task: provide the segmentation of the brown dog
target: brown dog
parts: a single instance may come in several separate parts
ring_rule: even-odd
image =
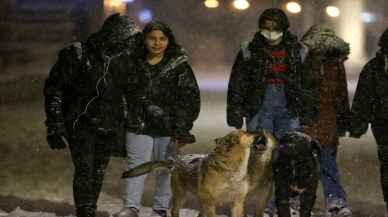
[[[201,207],[201,216],[212,217],[216,216],[215,209],[217,205],[226,202],[232,202],[232,217],[243,217],[244,213],[243,211],[245,199],[248,191],[256,189],[263,200],[256,210],[256,215],[261,216],[266,203],[272,191],[272,170],[270,166],[273,151],[276,147],[276,143],[273,137],[268,133],[264,132],[267,144],[254,144],[263,136],[247,133],[239,129],[238,131],[234,131],[223,137],[215,140],[217,145],[213,152],[208,155],[197,155],[199,154],[178,156],[175,160],[167,162],[151,162],[137,167],[123,174],[123,177],[131,177],[144,174],[156,167],[170,167],[172,172],[171,183],[173,196],[172,199],[172,217],[179,217],[179,211],[185,200],[187,193],[191,193],[198,197]]]
[[[277,151],[278,147],[278,143],[274,136],[270,133],[264,130],[263,131],[263,136],[264,141],[257,141],[255,146],[252,147],[248,167],[248,175],[249,190],[254,196],[255,200],[255,217],[262,217],[270,199],[273,193],[274,184],[273,165],[274,156]]]

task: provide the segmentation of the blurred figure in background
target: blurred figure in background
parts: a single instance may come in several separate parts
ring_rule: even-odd
[[[301,41],[307,48],[302,56],[307,55],[304,61],[305,71],[310,71],[317,85],[315,91],[318,92],[319,100],[319,112],[318,119],[309,127],[305,128],[305,132],[314,138],[318,140],[322,148],[319,157],[321,173],[321,182],[323,187],[326,205],[326,217],[351,217],[352,214],[347,204],[347,200],[345,192],[340,183],[340,175],[337,166],[337,148],[339,144],[339,137],[344,136],[349,129],[350,119],[350,109],[347,88],[347,83],[344,62],[349,54],[350,49],[348,44],[342,39],[335,35],[334,31],[325,26],[321,26],[317,25],[310,28],[303,37]]]
[[[194,142],[195,138],[190,132],[193,126],[193,122],[197,119],[200,109],[200,92],[193,72],[187,61],[188,59],[183,50],[176,42],[171,29],[164,23],[156,21],[147,24],[143,29],[144,39],[144,45],[135,55],[135,62],[127,66],[129,71],[136,71],[136,76],[131,79],[130,90],[127,97],[128,105],[126,145],[129,170],[139,165],[152,160],[165,160],[176,152],[175,148]],[[123,200],[123,208],[114,216],[121,217],[137,217],[141,206],[141,198],[143,194],[145,175],[126,179]],[[153,207],[152,217],[167,217],[171,195],[170,182],[170,175],[168,170],[158,170],[156,176],[155,191],[153,199]]]
[[[52,149],[63,149],[69,145],[75,170],[73,185],[74,199],[77,217],[95,217],[97,200],[101,190],[105,171],[110,158],[111,151],[122,145],[124,141],[124,122],[123,97],[128,85],[126,73],[114,69],[110,66],[121,64],[116,57],[134,50],[138,43],[139,35],[134,24],[129,21],[128,17],[115,14],[108,17],[99,31],[88,38],[86,42],[78,42],[60,51],[57,61],[51,70],[44,88],[47,134],[47,141]]]
[[[311,76],[303,71],[299,49],[300,47],[296,36],[288,31],[289,26],[289,22],[288,18],[282,10],[276,8],[272,8],[264,11],[259,18],[258,23],[258,30],[251,41],[247,43],[243,43],[232,68],[229,82],[227,100],[227,124],[238,129],[242,128],[245,119],[248,132],[253,132],[263,128],[274,134],[279,139],[289,132],[297,130],[302,130],[302,125],[307,125],[311,124],[316,113],[317,105],[313,90],[314,84]],[[284,204],[288,204],[289,195],[283,195],[275,189],[276,205]],[[266,210],[267,215],[273,216],[275,208],[272,202]]]
[[[357,138],[366,133],[368,129],[369,123],[371,123],[371,129],[377,143],[378,157],[380,164],[381,183],[385,202],[387,207],[387,211],[386,216],[388,216],[388,114],[388,43],[388,29],[386,29],[382,35],[379,42],[380,50],[376,53],[376,57],[370,60],[364,67],[360,75],[352,105],[351,114],[352,115],[351,124],[350,136]]]

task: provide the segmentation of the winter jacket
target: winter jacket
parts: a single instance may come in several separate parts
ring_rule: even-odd
[[[304,35],[302,42],[309,47],[309,53],[304,63],[305,71],[310,71],[317,85],[315,89],[319,98],[319,114],[317,119],[309,128],[305,129],[308,134],[319,141],[321,145],[326,146],[338,145],[338,136],[344,136],[345,132],[349,130],[350,114],[350,109],[348,97],[346,74],[344,66],[344,62],[349,54],[349,45],[340,38],[331,30],[323,26],[314,26]]]
[[[385,54],[381,51],[377,52],[376,57],[369,61],[363,68],[359,78],[351,110],[351,136],[355,137],[359,137],[367,131],[369,122],[371,123],[373,128],[388,128],[388,85],[388,54]]]
[[[248,43],[243,43],[241,49],[238,54],[232,69],[229,82],[227,100],[227,120],[229,125],[233,126],[233,120],[237,117],[244,117],[249,119],[255,115],[261,108],[266,87],[265,77],[271,65],[271,59],[266,49],[266,43],[264,38],[260,33],[256,33],[253,40]],[[287,31],[284,34],[282,42],[287,54],[286,60],[288,70],[285,74],[285,92],[287,100],[287,107],[294,117],[299,117],[304,126],[311,123],[316,113],[316,98],[313,94],[312,90],[314,85],[310,74],[304,73],[299,52],[300,46],[295,36]]]
[[[127,94],[128,109],[127,120],[127,130],[134,133],[143,134],[154,136],[172,136],[178,139],[186,140],[188,136],[192,136],[189,131],[193,128],[193,123],[198,117],[200,110],[200,94],[198,85],[192,70],[187,61],[187,57],[183,53],[170,57],[165,56],[160,63],[153,65],[148,64],[144,57],[139,57],[133,62],[127,62],[127,67],[132,71],[129,85],[130,89]],[[147,108],[152,105],[160,107],[164,112],[163,118],[155,118],[147,112]]]
[[[45,108],[47,118],[45,123],[49,131],[65,130],[68,135],[72,138],[76,137],[79,132],[86,130],[97,134],[112,135],[112,143],[116,144],[123,143],[124,139],[124,132],[123,127],[124,123],[123,110],[123,97],[128,85],[128,76],[125,72],[114,70],[110,67],[121,63],[116,61],[117,57],[132,50],[138,42],[135,35],[136,31],[126,18],[118,15],[113,15],[111,18],[106,20],[101,30],[93,35],[85,43],[77,42],[66,48],[62,49],[59,53],[57,61],[52,68],[44,86]]]

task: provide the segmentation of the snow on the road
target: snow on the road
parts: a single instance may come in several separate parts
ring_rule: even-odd
[[[9,214],[4,211],[0,209],[0,217],[3,217],[8,215]]]
[[[0,210],[0,217],[60,217],[53,213],[39,212],[31,212],[23,210],[19,207],[18,206],[15,210],[9,213],[3,212],[5,211]],[[180,216],[183,217],[194,217],[198,216],[198,212],[194,210],[188,209],[182,209],[180,212]],[[141,209],[140,213],[140,217],[147,217],[151,216],[151,213],[152,209],[147,207],[145,207]],[[68,216],[64,216],[67,217],[76,217],[72,215]],[[220,217],[227,217],[225,216],[217,216]]]
[[[7,215],[4,216],[7,217],[57,217],[57,215],[52,213],[38,212],[30,212],[23,210],[18,207],[13,211],[11,212]],[[70,217],[75,217],[73,216],[67,216]]]

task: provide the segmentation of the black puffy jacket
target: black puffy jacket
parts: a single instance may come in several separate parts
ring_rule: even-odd
[[[388,85],[388,54],[385,54],[381,51],[379,51],[376,56],[365,65],[359,77],[357,87],[353,101],[351,111],[351,135],[356,137],[360,136],[366,132],[368,128],[368,124],[371,123],[373,127],[388,127]]]
[[[85,43],[77,42],[66,48],[62,49],[59,53],[57,61],[52,68],[44,86],[45,108],[47,118],[45,123],[49,130],[54,131],[58,128],[65,129],[70,136],[75,137],[81,130],[86,130],[109,135],[122,135],[124,122],[123,111],[123,103],[124,93],[128,88],[128,75],[125,71],[112,70],[112,65],[117,65],[122,63],[117,62],[118,57],[133,50],[139,44],[139,38],[133,24],[129,22],[127,17],[116,14],[109,17],[105,22],[101,30],[90,37]],[[120,137],[115,143],[123,143],[123,137]]]
[[[189,131],[193,128],[193,123],[198,117],[200,110],[200,93],[198,85],[192,70],[190,66],[187,62],[187,58],[183,53],[170,57],[164,57],[162,61],[156,65],[152,66],[148,64],[144,58],[139,57],[133,62],[126,62],[127,71],[132,71],[129,81],[129,85],[130,89],[127,94],[128,111],[127,116],[127,129],[131,132],[155,136],[173,136],[177,138],[183,138],[190,135]],[[149,105],[156,105],[163,109],[165,116],[168,120],[169,126],[164,125],[161,120],[151,117],[146,110]]]
[[[261,108],[266,88],[265,78],[265,74],[270,64],[270,56],[266,51],[264,38],[258,31],[251,42],[243,44],[241,49],[237,56],[231,72],[228,89],[227,104],[227,118],[229,126],[236,115],[239,116],[249,118],[253,117]],[[288,69],[285,80],[285,92],[287,99],[287,106],[294,116],[299,116],[303,125],[310,124],[316,115],[318,110],[316,93],[313,92],[314,83],[311,74],[304,72],[299,52],[300,46],[295,36],[286,30],[283,37],[283,44],[287,53],[287,61]]]

